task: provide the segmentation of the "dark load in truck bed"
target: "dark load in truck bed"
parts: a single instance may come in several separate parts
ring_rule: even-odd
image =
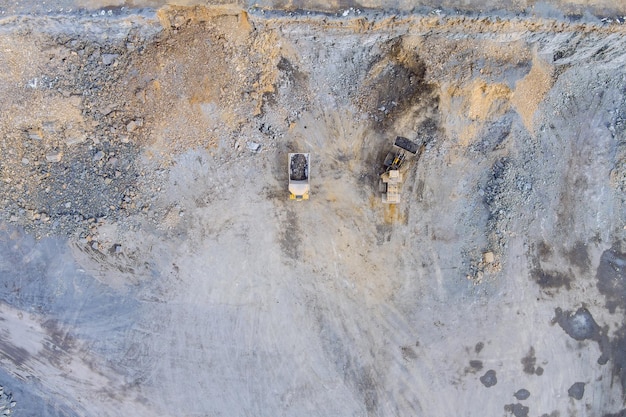
[[[307,180],[308,176],[308,163],[307,159],[305,155],[300,153],[291,155],[290,172],[290,180],[295,181],[303,181]]]

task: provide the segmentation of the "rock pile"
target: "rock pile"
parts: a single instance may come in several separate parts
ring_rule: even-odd
[[[6,416],[12,415],[15,407],[16,403],[13,399],[12,394],[4,390],[4,387],[0,386],[0,411],[1,415]]]

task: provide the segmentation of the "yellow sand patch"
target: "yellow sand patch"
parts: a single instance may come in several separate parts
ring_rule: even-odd
[[[203,77],[197,88],[192,90],[192,93],[188,100],[191,105],[213,102],[220,97],[220,93],[223,88],[219,83],[216,83],[207,75]]]
[[[460,145],[467,146],[473,142],[483,126],[484,122],[502,116],[509,108],[509,100],[511,96],[511,90],[503,83],[489,84],[481,79],[476,79],[467,85],[454,85],[442,88],[441,101],[441,107],[444,114],[449,114],[445,124],[452,136],[458,136]]]
[[[217,17],[230,16],[236,17],[242,13],[242,8],[235,5],[202,6],[196,5],[192,7],[169,5],[157,10],[157,17],[164,28],[178,27],[185,23],[196,24],[208,21]]]
[[[544,98],[545,94],[549,91],[553,84],[552,67],[537,57],[534,57],[531,70],[524,78],[517,82],[514,93],[511,98],[511,102],[521,117],[527,129],[533,133],[533,117],[540,103]]]
[[[239,22],[239,28],[243,31],[248,33],[252,31],[253,27],[249,19],[248,13],[244,11],[243,11],[239,14],[238,18]]]
[[[473,120],[483,121],[495,116],[499,116],[505,111],[507,106],[502,104],[509,99],[511,92],[509,88],[503,84],[487,84],[482,80],[476,79],[470,87],[468,109],[468,117]]]
[[[406,224],[407,220],[403,212],[399,211],[396,204],[386,204],[384,207],[384,220],[386,224],[392,224],[397,223]]]
[[[59,96],[51,96],[43,92],[35,91],[29,91],[25,96],[28,100],[22,105],[9,108],[4,114],[11,122],[13,128],[25,131],[29,130],[40,135],[45,144],[51,146],[58,146],[61,144],[56,142],[58,136],[52,135],[55,139],[46,134],[44,129],[42,129],[42,125],[48,122],[52,122],[57,130],[63,130],[65,136],[72,139],[82,137],[87,128],[80,109],[71,98],[67,98]]]

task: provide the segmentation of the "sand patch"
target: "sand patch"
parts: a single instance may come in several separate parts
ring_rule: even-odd
[[[475,79],[471,83],[461,86],[448,86],[442,89],[441,101],[443,113],[449,115],[445,123],[446,128],[454,137],[458,137],[460,145],[467,146],[473,143],[485,122],[491,120],[504,114],[509,108],[509,99],[512,91],[503,83],[490,84],[481,79]]]
[[[515,90],[511,98],[511,102],[522,119],[527,129],[531,132],[533,131],[533,117],[540,103],[553,85],[552,67],[537,57],[534,57],[531,71],[522,79],[516,83]]]

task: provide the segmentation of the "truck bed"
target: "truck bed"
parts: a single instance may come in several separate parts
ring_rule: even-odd
[[[298,153],[294,154],[290,154],[290,181],[304,181],[308,179],[308,160],[306,154]]]

